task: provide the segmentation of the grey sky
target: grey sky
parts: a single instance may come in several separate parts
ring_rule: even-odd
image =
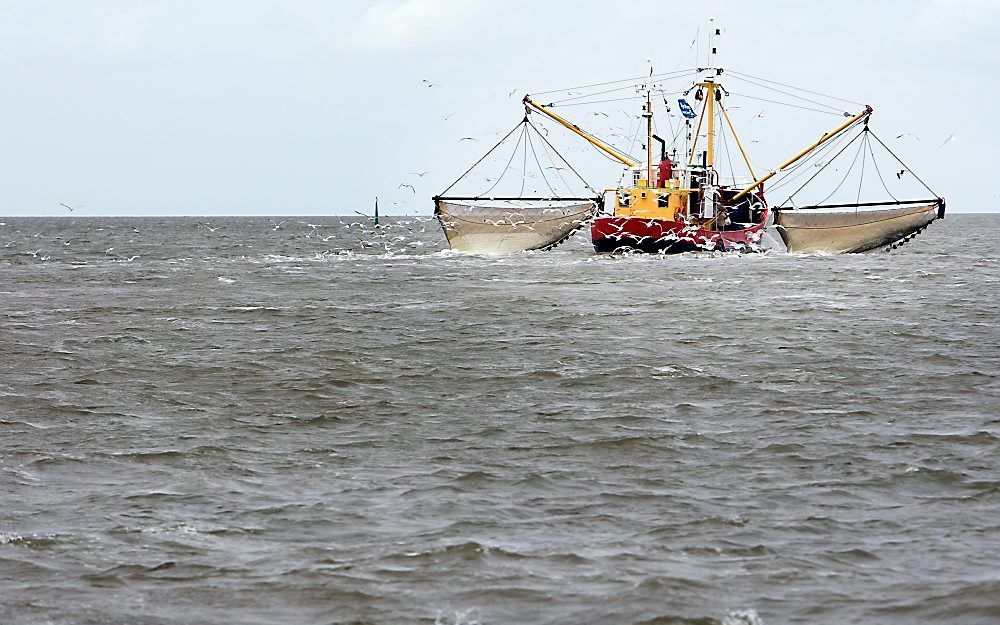
[[[1000,0],[915,0],[816,2],[777,0],[699,2],[400,0],[369,2],[245,0],[73,1],[0,0],[0,215],[67,214],[58,203],[74,204],[82,215],[343,214],[369,209],[376,194],[390,213],[429,214],[432,194],[441,191],[524,113],[518,101],[524,93],[641,75],[648,71],[647,58],[659,72],[679,67],[697,29],[712,15],[726,31],[720,45],[724,66],[874,105],[873,128],[958,212],[997,212],[1000,202],[994,183],[998,124],[992,112],[998,97]],[[807,117],[778,124],[780,109],[774,109],[753,158],[771,166],[832,126],[836,119]],[[595,185],[615,185],[619,171],[590,153],[571,158]],[[749,122],[749,110],[733,119],[742,127]],[[905,131],[922,139],[895,139]],[[464,135],[482,139],[458,143]],[[420,179],[409,173],[431,171]]]

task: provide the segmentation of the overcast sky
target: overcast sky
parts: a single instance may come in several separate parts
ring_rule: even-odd
[[[348,214],[369,208],[377,195],[388,213],[430,214],[432,195],[441,191],[523,115],[522,94],[629,77],[693,66],[692,37],[713,16],[726,33],[720,42],[722,64],[735,70],[874,105],[873,129],[957,212],[996,212],[1000,207],[995,179],[998,125],[994,114],[1000,81],[1000,0],[689,1],[395,0],[372,1],[268,0],[0,0],[0,215],[66,215],[60,203],[78,206],[81,215]],[[772,166],[834,125],[834,117],[796,117],[778,125],[782,110],[761,106],[769,125],[757,125],[754,160]],[[591,153],[570,152],[594,186],[615,185],[620,171]],[[748,106],[733,119],[744,128],[754,120]]]

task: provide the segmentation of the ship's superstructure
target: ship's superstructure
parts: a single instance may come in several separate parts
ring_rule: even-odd
[[[758,251],[767,230],[776,231],[789,251],[861,252],[894,245],[926,227],[933,219],[944,216],[944,200],[936,195],[926,200],[859,201],[851,203],[796,206],[791,195],[788,205],[770,207],[764,191],[772,180],[792,171],[800,177],[807,162],[819,171],[807,180],[807,184],[863,136],[858,149],[871,150],[869,121],[874,111],[870,105],[842,116],[840,123],[773,169],[758,172],[730,116],[724,69],[714,62],[717,50],[712,43],[709,66],[695,70],[697,78],[676,102],[686,122],[670,144],[656,134],[654,124],[655,93],[664,94],[654,75],[634,86],[642,104],[640,118],[644,135],[642,158],[634,157],[570,120],[552,104],[539,103],[530,95],[523,98],[525,113],[520,141],[524,136],[525,163],[532,130],[558,155],[554,148],[529,119],[537,114],[581,138],[601,154],[625,168],[620,185],[604,189],[593,197],[540,197],[475,195],[435,197],[436,211],[452,245],[466,251],[506,251],[547,248],[563,240],[578,227],[588,223],[596,252],[638,251],[663,254],[702,250]],[[732,153],[737,151],[750,178],[741,180],[734,174],[723,180],[718,164],[721,131],[731,140],[725,147],[731,169]],[[518,202],[509,220],[494,218],[507,208],[496,202]],[[573,208],[558,218],[554,201]],[[532,205],[543,208],[534,222],[527,213]],[[895,154],[875,138],[895,159]]]

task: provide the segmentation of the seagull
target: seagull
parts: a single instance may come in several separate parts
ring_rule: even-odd
[[[943,147],[943,146],[956,140],[957,139],[956,135],[952,134],[947,138],[944,141],[939,147]]]
[[[276,222],[272,219],[268,219],[269,222],[274,226],[273,230],[275,231],[280,230],[282,225],[286,223],[285,221]]]
[[[440,87],[441,85],[434,83],[431,82],[425,79],[422,79],[422,82],[429,88],[436,87]]]
[[[199,222],[197,225],[203,227],[207,229],[211,232],[215,232],[220,228],[218,227],[213,228],[209,225],[204,223]]]
[[[897,140],[902,139],[906,137],[911,137],[917,140],[918,141],[920,141],[920,138],[913,134],[912,133],[904,132],[896,137]]]
[[[70,211],[74,211],[75,209],[75,207],[70,206],[64,203],[62,203],[60,202],[59,204],[64,207],[68,209]]]
[[[519,88],[515,88],[509,92],[508,97],[509,98],[513,97],[513,95],[519,91]]]
[[[430,173],[429,171],[425,171],[423,172],[410,172],[411,175],[415,175],[421,178]]]
[[[463,137],[458,141],[461,142],[467,140],[473,141],[477,141],[478,140],[473,137]]]
[[[906,173],[906,170],[904,169],[896,173],[897,179],[901,179],[904,174]]]
[[[455,115],[455,113],[450,113],[443,118],[445,122],[446,121],[448,120]]]
[[[110,254],[114,248],[115,247],[109,247],[103,252],[107,255],[111,255]]]
[[[401,183],[398,188],[409,188],[415,195],[415,189],[412,185],[404,183]]]

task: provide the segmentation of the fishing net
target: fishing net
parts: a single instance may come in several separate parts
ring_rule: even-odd
[[[498,254],[551,248],[564,241],[593,216],[599,204],[597,200],[534,199],[454,200],[439,198],[436,202],[436,212],[452,249],[468,253]]]
[[[883,210],[861,210],[834,212],[814,212],[803,210],[778,212],[776,221],[779,232],[790,252],[856,253],[869,251],[888,246],[896,247],[917,234],[944,213],[943,201],[914,201],[884,204]]]
[[[435,200],[435,212],[453,250],[471,253],[497,254],[551,248],[565,240],[592,217],[603,204],[603,197],[584,181],[526,116],[523,120]],[[462,193],[448,195],[457,186]]]

